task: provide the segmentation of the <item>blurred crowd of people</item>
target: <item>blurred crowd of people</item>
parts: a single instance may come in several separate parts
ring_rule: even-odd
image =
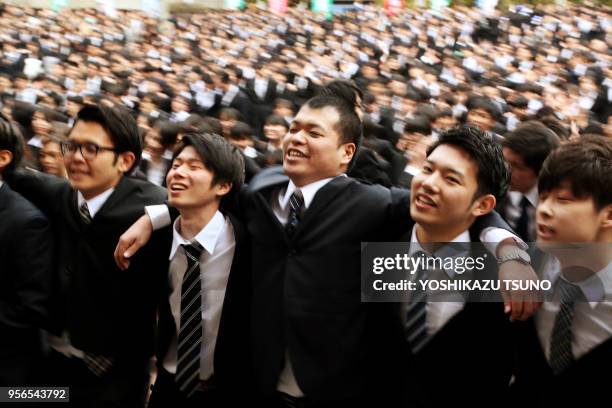
[[[87,102],[127,105],[137,117],[147,147],[140,169],[150,181],[162,185],[172,148],[183,130],[193,128],[222,134],[241,148],[247,158],[247,180],[261,168],[281,162],[280,142],[297,110],[324,83],[334,79],[351,79],[363,92],[364,148],[352,174],[376,183],[405,186],[420,167],[426,148],[440,131],[466,121],[501,137],[524,121],[537,118],[564,140],[586,134],[612,135],[610,116],[612,85],[610,45],[612,26],[609,9],[603,6],[546,6],[531,9],[524,7],[486,15],[478,9],[407,10],[391,17],[382,9],[366,5],[330,18],[304,10],[290,9],[283,16],[255,7],[242,11],[208,11],[202,14],[178,15],[163,21],[138,11],[116,11],[111,15],[92,9],[62,10],[60,14],[48,10],[3,6],[0,24],[0,103],[3,111],[20,124],[30,147],[30,165],[61,176],[65,175],[57,141],[64,137],[80,107]]]

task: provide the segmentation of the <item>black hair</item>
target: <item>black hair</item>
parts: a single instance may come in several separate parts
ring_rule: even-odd
[[[75,124],[80,121],[97,123],[107,131],[117,153],[128,152],[132,152],[135,157],[134,163],[127,173],[137,166],[140,160],[142,152],[142,142],[137,123],[129,109],[121,105],[118,105],[110,107],[103,104],[95,105],[87,104],[78,112]]]
[[[247,123],[239,121],[231,128],[229,138],[236,140],[251,139],[253,136],[253,129]]]
[[[158,129],[161,141],[161,145],[166,149],[171,148],[175,145],[178,135],[181,130],[181,126],[175,123],[168,121],[162,120],[158,120],[155,124],[155,128]]]
[[[2,171],[3,175],[9,175],[19,166],[24,154],[24,143],[23,138],[17,126],[10,122],[6,116],[0,112],[0,150],[8,150],[13,155],[12,160]]]
[[[286,128],[287,129],[289,129],[289,125],[285,119],[281,116],[277,115],[270,115],[266,118],[265,125],[273,125],[282,126]]]
[[[513,131],[507,134],[502,142],[503,147],[508,148],[521,157],[526,165],[537,175],[540,171],[542,164],[551,151],[558,147],[561,142],[555,132],[543,124],[537,121],[529,121],[521,124]]]
[[[475,97],[468,100],[467,104],[468,112],[477,109],[481,109],[485,111],[497,122],[500,118],[500,112],[496,105],[487,98],[483,97]]]
[[[538,180],[538,190],[540,194],[545,193],[562,186],[563,182],[569,182],[569,186],[576,197],[581,198],[592,197],[595,205],[598,210],[612,203],[612,161],[612,139],[599,136],[583,136],[578,140],[568,142],[552,152],[544,162]]]
[[[213,174],[212,184],[216,185],[220,183],[232,183],[232,191],[226,195],[222,201],[232,198],[240,189],[245,179],[245,165],[243,155],[240,149],[230,143],[224,138],[216,134],[191,132],[185,134],[182,139],[177,145],[174,151],[172,161],[188,146],[192,146],[195,150],[204,164]]]
[[[478,168],[477,177],[478,188],[474,197],[474,199],[487,194],[492,194],[498,201],[505,196],[510,184],[510,170],[504,158],[501,148],[495,140],[488,134],[473,126],[468,126],[464,125],[449,130],[440,134],[439,139],[427,149],[427,157],[438,147],[442,145],[452,145],[466,152],[476,164]]]
[[[427,136],[431,135],[432,130],[430,121],[429,117],[423,115],[419,115],[405,121],[403,132],[406,133],[419,133]]]

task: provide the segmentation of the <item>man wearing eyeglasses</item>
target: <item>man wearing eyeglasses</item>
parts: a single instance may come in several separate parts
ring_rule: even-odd
[[[70,386],[70,402],[79,407],[117,406],[126,407],[143,407],[149,380],[149,362],[154,349],[154,329],[160,284],[167,267],[167,250],[171,244],[165,237],[151,244],[128,274],[119,272],[112,255],[120,234],[144,213],[143,205],[164,202],[166,195],[165,190],[146,182],[127,176],[140,160],[142,148],[137,125],[127,108],[86,105],[79,113],[67,140],[60,144],[69,181],[30,172],[16,172],[10,183],[48,215],[54,226],[58,242],[58,286],[48,330],[51,350],[41,369],[41,376],[46,385]]]

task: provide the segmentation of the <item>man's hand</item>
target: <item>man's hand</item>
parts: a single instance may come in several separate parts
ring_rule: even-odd
[[[506,287],[505,281],[511,280],[514,281],[520,281],[523,287],[529,287],[529,282],[538,282],[538,278],[531,265],[527,265],[517,261],[506,261],[499,266],[499,278],[501,282],[501,290],[504,303],[504,309],[505,313],[510,313],[510,321],[522,320],[526,320],[534,314],[542,304],[541,300],[542,296],[537,290],[512,290],[512,286]]]
[[[149,217],[145,214],[134,223],[120,238],[114,253],[114,256],[116,263],[121,270],[126,270],[129,266],[131,257],[143,246],[149,241],[153,228]]]

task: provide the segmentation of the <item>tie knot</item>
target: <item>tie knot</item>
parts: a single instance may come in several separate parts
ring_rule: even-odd
[[[201,254],[203,250],[203,247],[196,241],[195,241],[188,244],[183,244],[181,245],[184,249],[187,257],[189,261],[195,262],[199,262],[199,259]]]
[[[83,203],[79,208],[79,213],[83,221],[87,224],[91,223],[92,219],[91,215],[88,208],[87,202],[83,202]]]
[[[528,208],[531,205],[527,197],[525,196],[523,196],[520,202],[520,206],[523,210]]]
[[[304,199],[302,193],[299,189],[296,189],[292,194],[289,199],[290,205],[292,210],[299,214],[301,211],[303,207],[304,203]]]

